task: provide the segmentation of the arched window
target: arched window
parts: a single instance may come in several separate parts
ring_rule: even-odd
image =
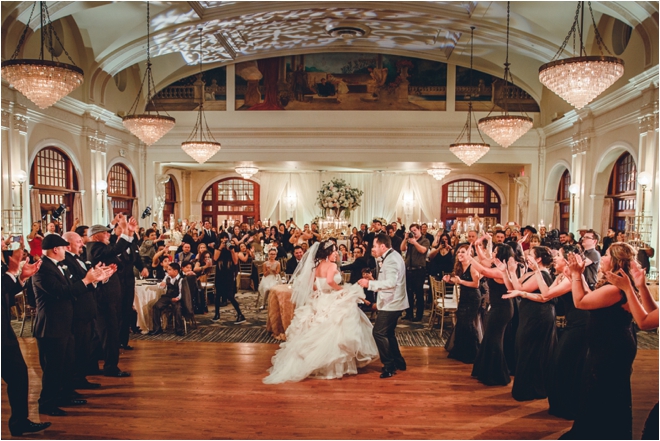
[[[243,221],[251,225],[254,221],[259,219],[259,185],[253,181],[240,178],[228,178],[216,182],[207,189],[202,199],[202,221],[209,221],[213,226],[224,225],[226,220],[231,219]]]
[[[72,226],[73,220],[72,210],[74,195],[78,188],[78,180],[71,160],[65,153],[54,147],[46,147],[38,152],[32,165],[30,176],[30,183],[34,189],[39,191],[40,213],[32,213],[34,222],[39,219],[49,222],[54,211],[63,204],[67,207],[66,216],[66,227]]]
[[[441,219],[448,229],[457,220],[464,221],[469,217],[473,217],[477,215],[488,225],[493,225],[500,222],[501,208],[500,198],[495,190],[487,184],[474,180],[460,180],[451,182],[443,185],[442,194],[442,206]]]
[[[130,217],[132,214],[133,202],[135,199],[135,188],[131,172],[123,164],[116,164],[111,167],[108,176],[108,195],[111,199],[112,203],[112,216],[122,213]]]
[[[626,216],[634,216],[636,208],[636,188],[637,184],[636,179],[636,166],[632,157],[629,153],[623,153],[616,162],[613,168],[608,188],[608,197],[613,198],[613,212],[610,224],[614,229],[621,231],[625,231],[625,222]]]
[[[570,215],[570,196],[569,187],[571,183],[571,177],[569,172],[567,169],[561,177],[555,202],[559,204],[560,224],[556,226],[560,231],[567,232],[569,231]]]
[[[163,219],[169,220],[170,215],[175,215],[176,193],[174,178],[171,174],[170,179],[165,185],[165,202],[163,210]]]

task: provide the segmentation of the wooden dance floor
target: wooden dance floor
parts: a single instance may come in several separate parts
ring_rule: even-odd
[[[70,414],[65,417],[39,416],[37,409],[41,374],[35,340],[22,338],[22,348],[29,368],[30,384],[30,416],[33,421],[52,421],[52,428],[26,438],[45,439],[405,439],[556,439],[571,426],[571,422],[547,415],[547,399],[520,403],[511,398],[510,387],[485,387],[470,377],[471,366],[447,359],[443,348],[401,348],[409,370],[389,379],[379,379],[380,363],[376,362],[361,371],[359,375],[337,380],[314,380],[278,385],[265,385],[261,383],[277,345],[268,344],[133,341],[136,350],[121,354],[120,368],[133,372],[133,377],[123,379],[94,377],[88,379],[104,384],[100,390],[84,391],[89,405],[65,408]],[[658,350],[639,350],[634,366],[633,381],[634,435],[638,440],[646,415],[658,399]],[[9,413],[5,383],[2,387],[2,439],[10,438],[7,424]]]

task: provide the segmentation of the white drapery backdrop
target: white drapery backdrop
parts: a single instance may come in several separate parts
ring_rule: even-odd
[[[418,213],[423,221],[432,221],[440,216],[441,195],[440,193],[441,183],[426,174],[405,174],[382,172],[362,173],[324,172],[278,173],[260,172],[261,191],[260,210],[262,219],[281,220],[285,218],[283,203],[286,196],[293,193],[296,197],[296,208],[293,215],[294,219],[299,226],[309,222],[315,217],[325,215],[316,203],[317,195],[323,182],[327,183],[334,178],[343,179],[350,185],[363,191],[362,202],[358,208],[350,213],[348,220],[352,225],[358,225],[363,222],[368,223],[375,217],[381,217],[389,221],[396,219],[397,214],[403,218],[401,208],[404,195],[412,195]]]

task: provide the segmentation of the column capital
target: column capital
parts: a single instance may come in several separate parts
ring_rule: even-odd
[[[14,114],[13,117],[13,125],[14,129],[18,130],[20,134],[24,135],[27,134],[29,118],[25,115],[19,114]]]
[[[571,154],[574,155],[583,153],[587,153],[590,149],[591,145],[591,136],[582,136],[576,137],[575,135],[570,143],[571,150]]]
[[[638,117],[639,125],[639,129],[640,133],[644,133],[648,132],[657,131],[658,129],[658,114],[657,109],[655,112]]]
[[[8,130],[10,129],[11,119],[11,112],[10,112],[6,110],[2,110],[1,112],[2,118],[1,129],[4,130]]]

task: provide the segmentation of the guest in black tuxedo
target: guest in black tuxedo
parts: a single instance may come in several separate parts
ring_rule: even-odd
[[[354,248],[353,255],[355,260],[351,263],[341,267],[342,271],[346,272],[350,271],[350,275],[349,284],[356,284],[362,277],[364,277],[366,272],[372,273],[376,266],[376,262],[373,256],[363,256],[364,251],[362,247]],[[359,305],[362,310],[366,313],[372,311],[372,304],[376,302],[376,296],[374,292],[364,289],[367,302]]]
[[[210,222],[206,221],[204,223],[202,231],[203,235],[200,242],[206,244],[207,248],[211,249],[211,248],[215,249],[219,244],[218,237],[217,233],[212,230],[212,226]]]
[[[23,254],[22,250],[15,250],[8,259],[8,264],[5,263],[3,254],[2,269],[2,280],[1,284],[2,298],[2,378],[7,385],[7,393],[11,411],[11,415],[9,419],[9,428],[12,436],[21,436],[25,433],[32,433],[46,429],[52,423],[35,423],[29,420],[28,401],[28,392],[29,388],[27,367],[15,334],[11,325],[10,308],[15,304],[15,295],[22,291],[25,281],[36,272],[41,264],[41,260],[35,264],[26,263],[20,272],[20,264]]]
[[[107,282],[100,285],[96,291],[98,310],[98,315],[96,321],[97,331],[101,339],[103,347],[104,365],[103,372],[104,376],[125,377],[130,376],[130,373],[121,371],[118,367],[119,355],[119,337],[121,317],[122,295],[121,278],[116,272]],[[127,222],[125,216],[120,215],[119,226],[125,233],[120,236],[114,245],[110,245],[110,229],[102,225],[94,225],[89,229],[88,258],[93,267],[100,263],[108,265],[116,264],[119,272],[124,264],[118,256],[122,255],[134,239],[133,234],[137,227],[137,223],[134,218]]]
[[[129,332],[132,326],[137,327],[137,313],[133,310],[133,306],[135,295],[135,276],[134,269],[137,269],[141,276],[145,278],[149,276],[149,270],[144,264],[139,254],[138,237],[134,231],[132,234],[133,239],[125,250],[120,254],[119,258],[122,264],[121,270],[119,274],[122,290],[121,317],[119,336],[120,349],[131,350],[134,348],[129,345]]]
[[[398,234],[397,236],[397,231],[395,227],[394,226],[390,224],[391,225],[387,225],[386,230],[388,235],[391,239],[392,245],[392,249],[400,254],[402,253],[400,247],[401,249],[401,244],[403,240]]]
[[[75,357],[73,389],[98,389],[101,384],[89,382],[86,378],[87,370],[92,361],[92,339],[94,332],[94,320],[97,315],[97,308],[96,299],[93,291],[88,291],[77,297],[73,304],[73,319],[74,353]],[[79,257],[82,247],[82,239],[77,233],[67,232],[61,237],[69,243],[64,260],[69,272],[73,276],[72,280],[76,282],[84,279],[89,269],[87,264]]]
[[[377,234],[379,234],[383,228],[381,221],[377,219],[373,219],[371,227],[368,233],[364,236],[363,241],[364,246],[365,245],[366,249],[365,251],[368,256],[371,252],[371,248],[373,245],[373,241]]]
[[[100,268],[90,270],[81,281],[75,281],[65,265],[59,264],[65,259],[68,242],[58,235],[54,234],[45,237],[41,247],[45,254],[41,267],[33,277],[33,281],[37,310],[34,328],[34,335],[37,340],[40,362],[43,371],[42,382],[42,389],[39,401],[39,412],[54,416],[63,416],[67,413],[57,406],[86,404],[86,400],[71,398],[75,345],[72,331],[74,310],[73,304],[76,299],[87,294],[87,290],[92,290],[94,282],[101,281],[114,272],[109,267],[107,271]]]
[[[291,275],[296,269],[298,265],[304,254],[301,246],[295,246],[293,252],[293,258],[289,259],[286,265],[285,273]]]

